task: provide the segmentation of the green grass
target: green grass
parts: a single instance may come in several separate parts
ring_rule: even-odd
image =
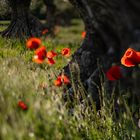
[[[8,24],[11,22],[7,21],[0,21],[0,32],[6,29]]]
[[[87,105],[85,99],[85,105],[79,104],[79,100],[77,96],[73,102],[64,102],[62,99],[62,95],[64,92],[65,87],[61,87],[59,88],[54,86],[53,82],[56,77],[60,72],[64,66],[69,62],[61,57],[57,57],[57,61],[56,65],[50,67],[50,66],[43,64],[44,65],[39,65],[32,62],[32,58],[33,52],[27,50],[25,46],[25,42],[21,43],[17,40],[13,40],[0,38],[0,108],[0,140],[133,140],[131,139],[140,140],[140,132],[137,128],[132,119],[131,107],[128,107],[126,97],[119,96],[120,105],[124,107],[126,111],[122,111],[120,110],[118,119],[115,118],[115,114],[113,111],[113,97],[111,101],[106,97],[105,92],[104,86],[102,87],[104,105],[100,111],[101,112],[96,112],[94,105],[93,103],[93,109]],[[73,25],[70,27],[60,27],[60,31],[57,37],[54,39],[49,38],[43,42],[47,47],[48,50],[54,49],[58,52],[65,47],[69,47],[72,49],[72,53],[80,46],[81,40],[81,33],[83,29],[82,23],[78,21],[72,21]],[[24,111],[20,109],[17,105],[19,100],[23,101],[28,105],[28,110]],[[84,89],[79,81],[79,88],[76,93],[80,93],[84,96],[85,94]],[[74,104],[74,109],[73,113],[70,113],[69,105]]]
[[[1,22],[0,20],[0,24],[9,24],[11,22],[8,20],[2,20]]]

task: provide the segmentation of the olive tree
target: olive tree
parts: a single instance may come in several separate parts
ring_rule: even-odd
[[[70,67],[75,67],[76,70],[77,68],[75,65],[77,62],[79,67],[80,73],[80,78],[85,87],[88,92],[88,98],[92,98],[96,103],[97,107],[101,106],[100,105],[99,93],[100,81],[100,69],[97,63],[100,63],[104,71],[108,69],[114,63],[119,64],[122,53],[125,49],[129,47],[140,49],[140,1],[138,0],[83,0],[69,0],[73,6],[77,9],[85,25],[85,29],[87,34],[81,46],[75,53],[71,62],[64,68],[66,73],[70,75]],[[71,87],[69,91],[73,91]],[[76,75],[72,77],[77,77],[77,73]],[[79,78],[75,78],[75,82],[76,80]]]
[[[2,36],[7,37],[15,37],[22,38],[26,36],[26,37],[33,36],[40,36],[42,31],[44,28],[44,27],[40,21],[34,16],[31,14],[30,10],[30,6],[31,0],[7,0],[9,7],[11,7],[11,22],[8,28],[1,33]]]

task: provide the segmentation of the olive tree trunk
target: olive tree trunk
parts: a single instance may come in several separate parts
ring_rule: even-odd
[[[56,25],[55,21],[55,17],[56,7],[54,3],[54,0],[43,0],[45,5],[46,5],[46,12],[47,10],[46,15],[46,21],[48,22],[46,22],[48,30],[49,30],[49,32],[53,34],[55,23]]]
[[[45,28],[44,27],[38,19],[31,14],[29,9],[31,1],[32,0],[7,0],[10,8],[11,8],[12,11],[11,16],[11,22],[8,28],[1,33],[2,36],[5,37],[13,37],[20,38],[32,36],[39,36],[41,35],[41,31]]]
[[[64,68],[66,73],[70,75],[70,68],[75,66],[77,62],[80,70],[80,78],[85,87],[88,92],[88,97],[92,97],[98,108],[100,105],[99,88],[97,88],[100,84],[100,79],[99,75],[100,71],[99,69],[98,62],[102,67],[101,69],[107,70],[113,63],[120,63],[120,58],[125,49],[129,47],[136,48],[140,49],[140,1],[138,0],[69,0],[71,3],[79,12],[84,23],[86,32],[87,32],[86,37],[81,46],[75,53],[71,62]]]

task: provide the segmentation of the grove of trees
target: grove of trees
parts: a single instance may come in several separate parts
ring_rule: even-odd
[[[99,63],[101,64],[104,69],[108,69],[113,63],[120,63],[120,58],[125,49],[129,47],[136,48],[140,49],[140,33],[140,0],[68,0],[73,5],[80,15],[85,25],[86,37],[81,46],[75,53],[71,62],[64,68],[66,73],[70,74],[69,67],[75,65],[75,63],[78,63],[80,71],[80,78],[88,92],[92,96],[87,96],[93,98],[96,103],[98,108],[100,102],[99,97],[97,86],[95,86],[94,82],[99,86],[100,79],[99,77],[100,69],[98,66],[97,60],[100,59]],[[3,30],[2,36],[11,37],[17,37],[21,38],[23,36],[40,36],[41,31],[45,28],[39,20],[34,16],[30,12],[30,8],[31,0],[7,0],[9,5],[12,9],[12,14],[11,23],[9,27],[4,31]],[[46,5],[51,5],[48,8],[48,18],[49,18],[49,14],[54,12],[55,8],[52,3],[48,3],[50,0],[43,0]],[[48,20],[51,25],[51,20],[49,19]]]

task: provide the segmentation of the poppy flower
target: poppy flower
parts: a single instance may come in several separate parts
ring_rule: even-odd
[[[22,110],[27,110],[28,108],[26,104],[22,101],[20,101],[19,100],[18,105]]]
[[[61,52],[62,55],[66,57],[69,57],[70,55],[70,48],[63,48]]]
[[[54,85],[60,87],[62,84],[61,77],[60,76],[54,81]]]
[[[40,64],[43,63],[46,57],[46,52],[47,54],[46,49],[46,48],[47,47],[43,46],[39,48],[35,51],[35,57],[34,55],[33,61]]]
[[[59,86],[60,86],[64,83],[66,85],[70,83],[70,82],[69,78],[65,75],[60,75],[62,76],[58,76],[56,80],[54,81],[54,85]]]
[[[132,67],[139,64],[140,62],[140,52],[138,52],[132,49],[133,48],[128,48],[125,53],[121,60],[122,65],[123,65],[127,67]]]
[[[64,75],[62,75],[61,78],[64,84],[66,84],[66,85],[70,83],[70,81],[68,77]]]
[[[26,47],[33,50],[33,49],[37,49],[41,44],[41,40],[38,38],[32,37],[34,38],[29,38],[31,39],[27,40],[26,45]]]
[[[42,35],[44,35],[48,33],[50,31],[48,29],[44,29],[42,32]]]
[[[52,58],[56,56],[58,54],[53,51],[50,51],[46,53],[48,54],[47,55],[46,54],[47,58]]]
[[[83,40],[86,36],[86,31],[83,31],[81,35],[81,36]]]
[[[107,71],[106,75],[108,79],[108,80],[112,81],[119,80],[122,76],[122,74],[119,66],[113,66]]]
[[[48,58],[47,62],[50,66],[51,65],[55,64],[55,60],[52,58]]]

